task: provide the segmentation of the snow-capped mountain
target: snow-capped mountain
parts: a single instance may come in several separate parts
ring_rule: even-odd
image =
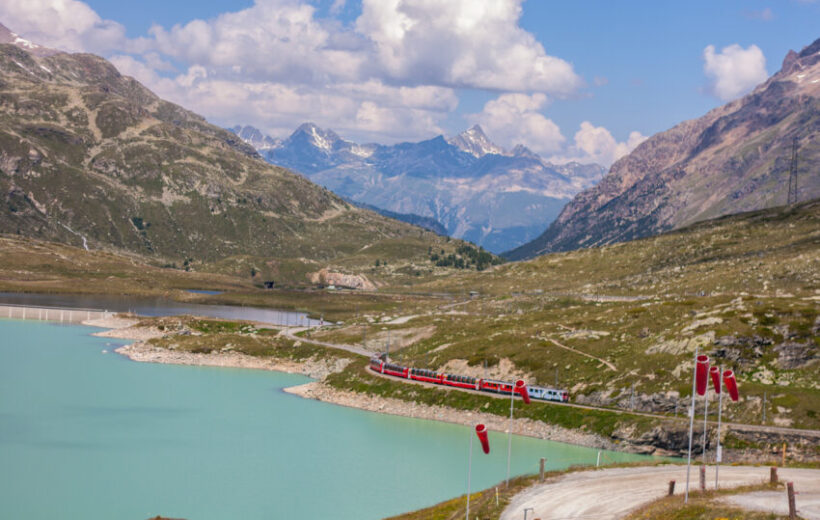
[[[397,213],[431,218],[441,223],[451,236],[472,241],[493,252],[507,251],[536,237],[558,214],[563,207],[576,193],[595,184],[605,171],[601,166],[572,163],[555,166],[521,145],[508,152],[491,141],[478,125],[449,139],[439,136],[425,141],[400,143],[394,145],[360,144],[343,139],[331,130],[324,130],[311,123],[305,123],[275,146],[257,149],[269,162],[301,172],[314,182],[325,187],[350,200]],[[261,132],[251,127],[234,127],[234,132],[249,143],[260,142]],[[276,141],[268,137],[264,142]]]
[[[479,125],[475,125],[469,129],[454,137],[447,139],[448,143],[473,156],[479,158],[487,154],[508,155],[504,149],[491,142]]]
[[[13,32],[0,23],[0,44],[13,44],[24,49],[28,52],[37,56],[50,56],[59,53],[60,51],[42,46],[25,39]]]
[[[236,126],[228,129],[242,139],[243,141],[252,146],[261,153],[281,146],[281,140],[265,135],[257,129],[251,126]]]

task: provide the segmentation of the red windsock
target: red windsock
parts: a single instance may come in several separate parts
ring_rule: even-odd
[[[739,397],[738,389],[736,379],[734,374],[732,370],[725,370],[723,373],[723,380],[732,401],[738,401]]]
[[[705,395],[707,384],[707,376],[709,369],[709,358],[705,355],[697,355],[696,370],[696,388],[697,394],[701,396]]]
[[[720,371],[719,367],[715,366],[711,366],[709,372],[713,385],[716,394],[721,394]]]
[[[523,380],[517,380],[515,384],[515,392],[520,394],[525,404],[530,404],[530,399],[527,388]]]
[[[490,448],[488,439],[488,435],[486,426],[482,424],[478,424],[475,428],[478,437],[481,443],[483,450],[485,454],[489,454]]]

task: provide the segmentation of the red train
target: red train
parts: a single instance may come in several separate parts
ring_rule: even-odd
[[[513,391],[514,383],[509,382],[443,373],[425,369],[412,368],[385,362],[378,358],[372,358],[370,362],[370,369],[376,372],[401,378],[409,379],[443,385],[503,394],[509,394]],[[568,391],[527,385],[529,398],[549,401],[568,402]]]

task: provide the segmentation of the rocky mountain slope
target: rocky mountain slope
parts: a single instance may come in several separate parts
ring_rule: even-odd
[[[400,143],[395,145],[359,144],[343,139],[334,132],[306,122],[286,139],[278,143],[251,127],[236,127],[231,130],[258,149],[269,162],[299,171],[315,182],[350,200],[398,213],[431,218],[441,223],[449,235],[471,241],[497,253],[530,241],[550,223],[569,199],[583,189],[592,186],[605,173],[601,166],[575,164],[553,165],[521,145],[509,152],[491,142],[480,127],[476,126],[450,139],[441,136],[417,143]]]
[[[650,235],[712,217],[786,204],[787,200],[793,142],[797,144],[797,201],[820,197],[820,170],[816,166],[820,157],[820,39],[798,53],[791,51],[785,58],[781,70],[746,96],[711,111],[701,118],[684,122],[665,132],[655,135],[613,165],[608,175],[596,186],[578,194],[543,234],[534,241],[508,253],[510,259],[530,258],[545,253],[617,242]]]
[[[232,133],[207,123],[202,117],[160,99],[132,78],[121,76],[110,63],[94,55],[47,52],[31,53],[33,43],[19,41],[6,29],[0,49],[0,233],[14,234],[96,248],[110,247],[163,258],[178,265],[196,261],[214,261],[240,255],[315,264],[315,269],[354,253],[371,265],[373,260],[360,255],[365,248],[380,249],[381,259],[395,261],[416,259],[428,262],[428,248],[445,243],[439,236],[356,207],[298,175],[263,161],[254,149]]]

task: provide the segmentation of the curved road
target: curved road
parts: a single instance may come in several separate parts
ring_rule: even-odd
[[[686,480],[686,466],[656,466],[648,467],[616,468],[569,473],[543,484],[538,484],[517,495],[501,515],[500,520],[519,520],[523,518],[525,509],[532,508],[527,518],[546,520],[580,519],[601,520],[613,520],[622,518],[630,512],[643,505],[666,495],[669,481],[676,480],[675,495],[683,494]],[[792,481],[797,492],[798,515],[807,519],[820,520],[820,470],[806,469],[778,468],[780,482]],[[769,482],[769,467],[720,466],[720,486],[725,488]],[[780,491],[761,498],[759,492],[733,496],[732,505],[788,515],[786,492]],[[699,484],[699,468],[693,465],[690,477],[690,495]],[[714,466],[709,466],[706,473],[707,489],[714,489]]]

